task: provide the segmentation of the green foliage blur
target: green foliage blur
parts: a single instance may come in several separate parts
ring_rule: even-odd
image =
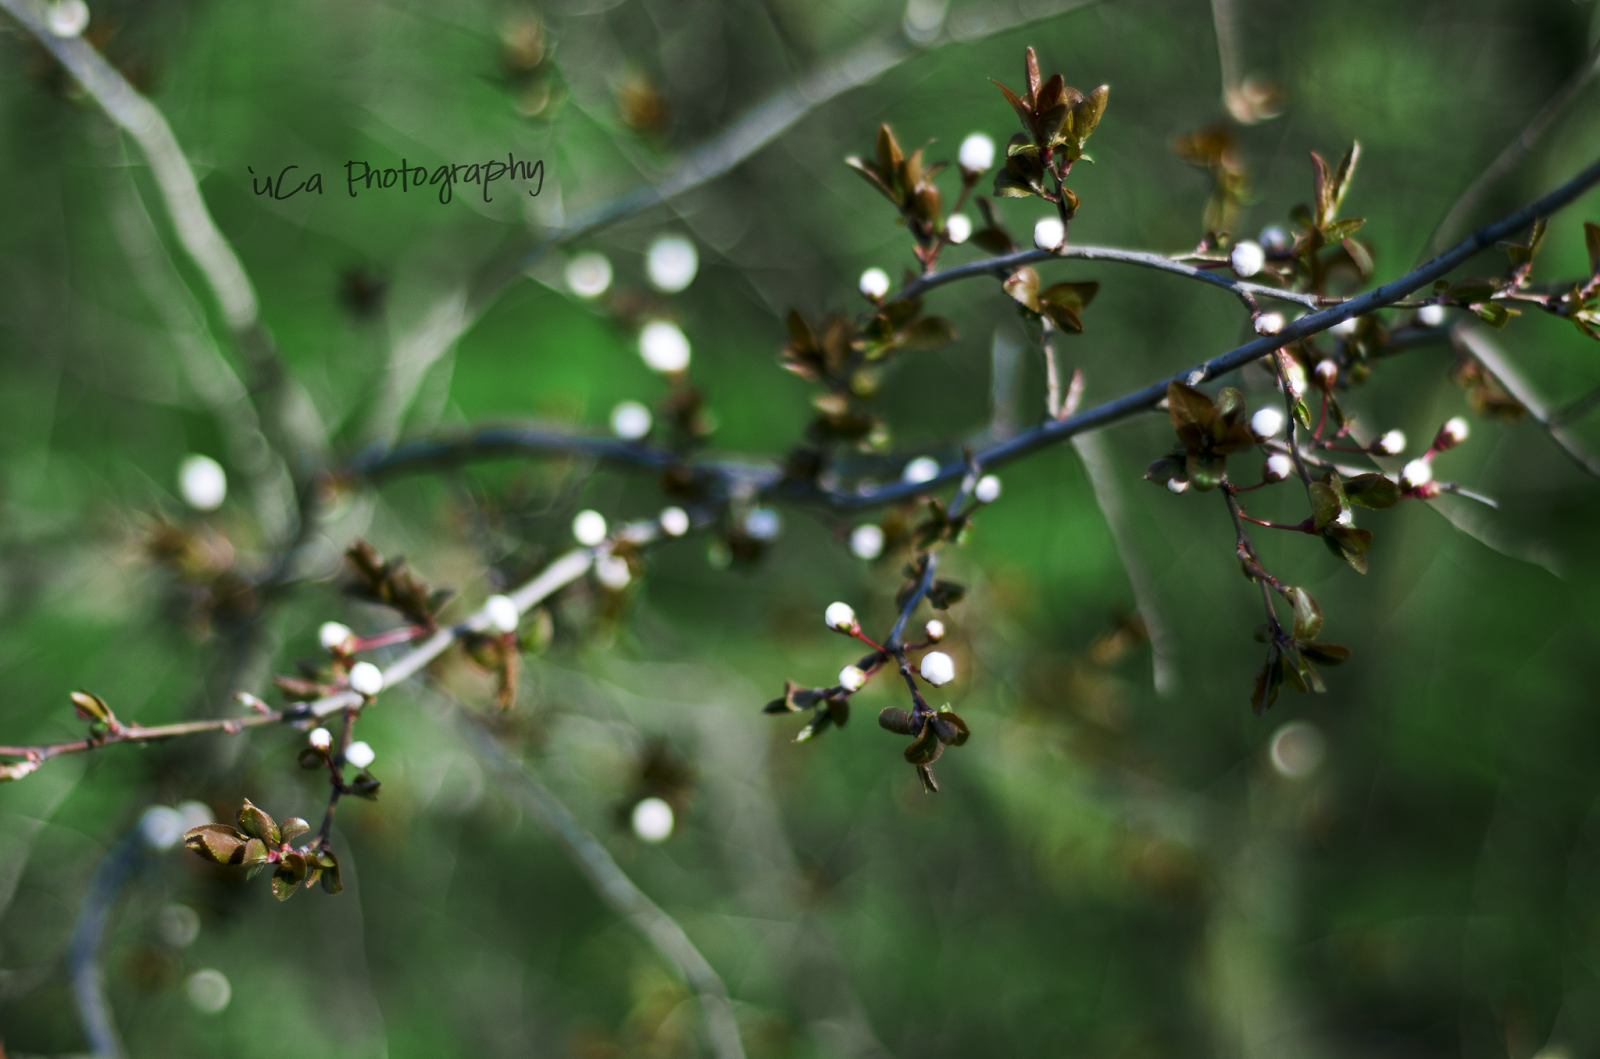
[[[527,662],[515,711],[495,717],[492,681],[458,660],[383,698],[360,722],[383,794],[342,804],[334,831],[346,892],[273,901],[266,886],[177,851],[144,862],[113,909],[102,966],[128,1055],[174,1057],[694,1056],[708,1053],[699,1008],[670,967],[607,906],[463,736],[461,709],[481,715],[686,931],[728,984],[750,1056],[1587,1056],[1600,1050],[1600,718],[1593,673],[1600,631],[1599,490],[1533,424],[1480,418],[1440,472],[1500,501],[1498,511],[1446,497],[1477,537],[1414,501],[1362,517],[1377,537],[1364,578],[1299,534],[1255,534],[1264,562],[1321,601],[1328,637],[1354,648],[1323,696],[1286,695],[1262,718],[1249,709],[1261,598],[1241,576],[1221,496],[1171,493],[1138,478],[1173,443],[1168,417],[1150,415],[1104,432],[1127,529],[1111,531],[1073,445],[1003,468],[1004,492],[941,570],[970,589],[946,617],[958,678],[944,689],[973,737],[938,763],[941,794],[927,796],[874,714],[905,695],[887,679],[862,692],[851,725],[794,746],[800,719],[759,713],[787,680],[823,685],[860,653],[822,626],[823,607],[848,600],[873,634],[892,623],[900,563],[855,560],[843,542],[863,516],[784,506],[782,538],[754,565],[711,563],[703,534],[662,546],[621,603],[586,587],[557,602],[553,645]],[[230,445],[230,418],[201,385],[216,357],[241,365],[208,289],[179,246],[145,162],[26,34],[7,22],[0,50],[0,743],[78,738],[68,692],[85,687],[144,725],[238,712],[230,695],[316,656],[321,621],[381,632],[393,619],[340,595],[340,552],[359,534],[456,595],[456,617],[567,547],[576,510],[649,517],[666,502],[653,475],[566,459],[506,458],[352,488],[336,499],[300,579],[248,630],[149,559],[161,520],[225,536],[238,570],[260,572],[275,544]],[[342,458],[358,451],[396,339],[539,231],[653,179],[771,94],[902,22],[895,2],[577,0],[546,4],[94,2],[89,35],[167,114],[217,222],[255,280],[264,319]],[[1005,143],[1017,121],[990,77],[1018,85],[1025,45],[1079,89],[1112,86],[1091,154],[1074,172],[1074,242],[1178,252],[1200,241],[1213,178],[1173,153],[1173,140],[1224,119],[1212,6],[1198,0],[1107,0],[968,43],[943,41],[813,111],[729,175],[534,263],[423,376],[403,436],[528,420],[601,433],[616,402],[664,397],[626,322],[564,287],[565,254],[599,250],[615,266],[614,298],[646,305],[643,252],[664,231],[695,241],[700,274],[666,302],[688,334],[719,452],[782,458],[811,419],[810,387],[776,366],[784,313],[859,312],[856,276],[913,267],[908,234],[842,157],[870,152],[879,122],[943,159],[973,130]],[[1284,114],[1234,131],[1245,180],[1233,231],[1253,234],[1311,198],[1309,152],[1364,151],[1344,213],[1365,218],[1380,280],[1408,270],[1451,203],[1586,58],[1599,26],[1593,2],[1229,0],[1243,70],[1282,87]],[[304,735],[275,728],[60,759],[0,791],[0,1036],[6,1056],[78,1054],[86,1047],[61,957],[96,866],[151,806],[200,799],[227,820],[246,796],[276,816],[320,821],[326,780],[294,765]],[[1035,423],[1045,400],[1042,362],[999,285],[974,280],[929,295],[960,341],[900,359],[882,395],[894,452],[956,454],[956,440],[994,425]],[[1060,342],[1092,405],[1243,342],[1250,324],[1226,292],[1143,269],[1065,261],[1040,268],[1047,281],[1098,280],[1083,332]],[[1387,360],[1350,403],[1372,429],[1403,428],[1417,451],[1449,415],[1471,414],[1446,345]],[[1523,205],[1592,161],[1600,142],[1600,90],[1590,85],[1468,219],[1473,227]],[[545,163],[540,196],[347,192],[345,162],[438,166],[507,155]],[[1560,402],[1600,384],[1600,349],[1563,322],[1528,312],[1498,338],[1540,391]],[[1552,221],[1537,276],[1585,275],[1582,219],[1600,220],[1594,191]],[[175,475],[190,452],[221,460],[233,489],[217,513],[187,511]],[[647,793],[679,807],[671,838],[643,844],[626,823]],[[253,193],[252,180],[293,165],[326,188],[278,200]],[[187,986],[202,968],[225,975],[232,1000],[219,1014],[198,1010]],[[1287,487],[1252,501],[1261,517],[1299,521],[1304,499]],[[1022,243],[1049,207],[1033,198],[998,205]],[[1148,573],[1156,609],[1141,625],[1120,549]],[[1157,695],[1144,624],[1165,636],[1174,685]],[[1266,374],[1239,377],[1252,409],[1273,398]],[[174,903],[198,912],[198,935],[175,928]],[[1504,260],[1486,254],[1466,274],[1499,274]]]

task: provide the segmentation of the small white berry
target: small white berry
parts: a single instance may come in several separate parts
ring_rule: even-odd
[[[607,536],[607,524],[605,518],[599,512],[592,510],[583,510],[576,515],[572,524],[572,532],[575,539],[584,546],[593,547],[600,544]]]
[[[367,769],[375,760],[376,754],[372,747],[365,741],[358,741],[351,744],[347,749],[344,756],[345,762],[359,769]]]
[[[612,267],[608,259],[601,253],[589,252],[575,256],[567,262],[565,273],[565,278],[568,288],[580,298],[589,299],[597,297],[609,289],[613,276]]]
[[[1064,225],[1058,217],[1045,217],[1036,223],[1033,234],[1034,245],[1040,249],[1053,251],[1061,245],[1066,234]]]
[[[1339,368],[1336,362],[1329,359],[1324,359],[1317,362],[1313,369],[1319,384],[1326,388],[1332,387],[1339,375]]]
[[[1278,435],[1284,425],[1285,420],[1284,413],[1276,407],[1267,406],[1258,410],[1252,417],[1250,421],[1250,429],[1255,437],[1259,439],[1269,439]]]
[[[80,36],[89,23],[90,12],[85,0],[58,0],[50,5],[47,15],[48,24],[52,33],[58,37],[69,38]]]
[[[1281,254],[1290,248],[1292,241],[1288,233],[1283,227],[1276,225],[1269,225],[1262,230],[1258,238],[1261,246],[1267,251],[1274,254]]]
[[[1342,337],[1347,337],[1355,333],[1358,327],[1358,318],[1352,317],[1341,321],[1333,325],[1328,329],[1330,333]]]
[[[843,602],[834,602],[827,607],[825,613],[825,622],[830,628],[843,632],[850,632],[856,625],[856,616],[853,608]]]
[[[1185,493],[1189,487],[1189,483],[1187,479],[1171,478],[1166,483],[1167,490],[1175,495]]]
[[[669,803],[658,797],[647,797],[636,804],[631,815],[631,823],[636,836],[645,842],[654,843],[662,842],[670,836],[674,827],[674,812]]]
[[[595,576],[603,586],[614,591],[619,591],[629,585],[632,575],[627,561],[615,555],[605,555],[598,558],[595,563]]]
[[[640,440],[649,434],[653,420],[652,414],[646,406],[636,401],[623,401],[615,406],[611,414],[610,421],[611,429],[616,436],[624,440],[631,441]]]
[[[780,535],[782,526],[781,518],[777,511],[768,507],[760,507],[750,510],[744,517],[743,524],[745,533],[754,539],[766,542],[774,540]]]
[[[979,479],[975,486],[973,495],[979,503],[988,504],[998,499],[1001,493],[1001,481],[996,475],[985,475]]]
[[[852,692],[860,690],[867,683],[867,674],[860,668],[852,664],[844,667],[839,674],[839,684],[846,690]]]
[[[870,299],[875,300],[882,298],[888,291],[890,287],[890,279],[886,272],[879,268],[874,267],[866,270],[861,275],[858,286],[861,294]]]
[[[666,320],[655,320],[645,325],[640,335],[639,348],[642,358],[649,369],[662,373],[674,373],[683,371],[688,367],[691,357],[689,342],[677,325]]]
[[[308,742],[311,747],[323,751],[328,751],[332,745],[332,733],[326,728],[320,727],[311,731],[308,735]]]
[[[384,688],[384,678],[380,669],[372,663],[363,661],[355,664],[351,669],[349,675],[349,685],[352,690],[366,697],[376,696]]]
[[[1281,332],[1286,323],[1282,314],[1275,312],[1268,312],[1258,315],[1254,320],[1254,328],[1260,335],[1273,335]]]
[[[179,469],[179,481],[180,491],[184,499],[191,507],[201,511],[213,511],[220,507],[225,499],[227,490],[226,475],[222,467],[215,460],[203,455],[195,454],[183,459]]]
[[[663,532],[672,537],[682,536],[690,527],[690,520],[688,514],[680,507],[673,506],[665,509],[659,514],[659,523]]]
[[[1230,264],[1234,272],[1243,279],[1258,275],[1265,263],[1265,254],[1261,245],[1253,241],[1245,240],[1235,245],[1230,253]]]
[[[905,465],[902,474],[903,480],[909,483],[918,484],[929,481],[937,477],[940,469],[938,461],[930,457],[922,456],[912,460]]]
[[[318,632],[319,643],[325,651],[332,652],[340,648],[353,638],[353,633],[348,627],[341,623],[329,620],[321,625]]]
[[[958,156],[959,163],[963,169],[973,173],[985,171],[993,164],[995,152],[995,142],[988,136],[981,133],[973,133],[966,137],[960,145]]]
[[[1273,482],[1280,481],[1287,479],[1293,471],[1293,464],[1289,456],[1279,453],[1275,453],[1266,459],[1264,475],[1265,480]]]
[[[1407,463],[1401,471],[1400,486],[1405,490],[1412,490],[1431,481],[1433,476],[1431,461],[1424,458],[1418,458]]]
[[[954,663],[950,656],[940,651],[932,651],[924,656],[919,665],[920,675],[930,684],[936,686],[944,685],[954,679],[955,673]]]
[[[509,596],[499,594],[489,597],[485,602],[484,607],[488,620],[489,627],[495,631],[504,634],[514,632],[519,625],[520,615],[516,604]]]
[[[865,524],[855,528],[850,535],[850,550],[856,557],[866,560],[877,559],[882,553],[885,542],[885,536],[881,528],[875,524]]]
[[[944,636],[946,631],[943,623],[937,619],[930,619],[925,626],[925,633],[930,642],[939,642]]]
[[[946,235],[952,244],[964,244],[972,233],[972,222],[963,214],[955,214],[946,220]]]
[[[1460,444],[1467,439],[1469,432],[1468,423],[1461,417],[1457,416],[1448,420],[1440,430],[1440,440],[1445,444],[1440,447],[1447,447]]]
[[[1404,433],[1398,429],[1391,429],[1381,436],[1377,443],[1377,450],[1384,455],[1394,456],[1402,453],[1406,445],[1406,439]]]
[[[1419,309],[1416,315],[1417,322],[1422,326],[1431,328],[1438,327],[1444,323],[1446,316],[1445,308],[1438,304],[1429,304]]]
[[[647,271],[651,284],[657,289],[666,293],[674,293],[684,290],[693,280],[698,270],[698,255],[694,244],[681,235],[662,235],[655,239],[650,246],[647,255]]]

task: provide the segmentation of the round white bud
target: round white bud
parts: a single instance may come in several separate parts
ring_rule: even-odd
[[[690,527],[690,520],[688,514],[680,507],[672,506],[663,510],[658,517],[659,524],[663,532],[672,537],[682,536]]]
[[[226,1008],[231,1000],[231,985],[228,979],[221,971],[213,969],[203,969],[197,971],[188,978],[185,984],[185,993],[192,1006],[204,1014],[218,1014]]]
[[[1254,317],[1254,328],[1260,335],[1273,335],[1281,332],[1286,323],[1282,314],[1275,312],[1267,312]]]
[[[937,477],[940,469],[938,461],[930,457],[922,456],[909,461],[903,469],[902,476],[903,480],[910,483],[917,484],[929,481]]]
[[[1284,413],[1276,407],[1267,406],[1260,409],[1252,416],[1249,426],[1254,436],[1260,439],[1268,439],[1276,436],[1282,430],[1285,420]]]
[[[331,652],[341,648],[353,638],[353,633],[348,627],[341,623],[334,621],[327,621],[320,626],[318,632],[319,643],[324,650]]]
[[[1235,245],[1231,250],[1229,260],[1233,271],[1242,278],[1249,278],[1259,274],[1265,263],[1265,254],[1261,244],[1246,239]]]
[[[308,733],[308,742],[311,747],[323,751],[328,751],[332,745],[332,736],[330,731],[323,727],[319,727]]]
[[[615,406],[610,416],[610,425],[614,434],[623,440],[632,441],[640,440],[649,434],[653,420],[652,414],[646,406],[636,401],[623,401]]]
[[[980,503],[987,504],[991,503],[998,499],[1001,493],[1001,481],[996,475],[983,475],[975,485],[973,494],[975,499]]]
[[[627,561],[616,555],[605,555],[598,558],[595,563],[595,574],[598,581],[605,587],[614,591],[620,591],[630,583],[632,575]]]
[[[881,528],[875,524],[864,524],[852,530],[850,538],[850,550],[856,557],[866,560],[877,559],[882,553],[885,542],[885,536]]]
[[[1065,227],[1058,217],[1045,217],[1037,222],[1034,228],[1033,237],[1034,245],[1040,249],[1053,251],[1059,247],[1065,239],[1066,233]]]
[[[1457,445],[1466,440],[1469,434],[1469,427],[1464,418],[1457,416],[1450,419],[1441,427],[1440,436],[1441,440],[1451,446]]]
[[[152,805],[141,815],[139,826],[141,836],[147,845],[154,851],[163,852],[175,846],[182,837],[186,829],[183,815],[176,809],[163,805]]]
[[[580,298],[589,299],[600,296],[610,287],[613,276],[612,267],[605,255],[595,252],[589,252],[574,256],[567,263],[565,270],[565,280],[569,290]]]
[[[926,623],[924,631],[930,642],[939,642],[944,636],[946,631],[943,623],[937,619],[931,619]]]
[[[362,661],[352,666],[349,675],[349,685],[352,690],[366,697],[376,696],[384,688],[384,680],[382,672],[375,664]]]
[[[653,241],[647,252],[647,274],[652,285],[657,289],[666,293],[673,293],[684,290],[694,280],[698,267],[698,256],[694,243],[679,235],[661,235]]]
[[[376,754],[372,747],[365,741],[356,741],[347,748],[344,757],[345,762],[359,769],[367,769],[375,760]]]
[[[852,692],[860,690],[867,682],[867,674],[860,668],[852,664],[844,667],[839,674],[839,684],[846,690]]]
[[[1385,455],[1392,456],[1400,454],[1406,446],[1406,439],[1404,433],[1398,429],[1391,429],[1381,436],[1376,443],[1377,451]]]
[[[59,0],[48,7],[47,18],[50,31],[58,37],[69,38],[80,36],[87,27],[90,17],[90,12],[85,0]]]
[[[201,511],[213,511],[220,507],[225,499],[227,490],[226,475],[222,467],[215,460],[203,455],[195,454],[183,459],[179,469],[179,487],[184,500],[192,507]]]
[[[754,539],[766,542],[774,540],[781,534],[781,518],[777,511],[768,507],[759,507],[751,510],[744,516],[743,525],[745,533]]]
[[[843,602],[834,602],[827,607],[825,613],[825,622],[830,628],[843,632],[849,632],[856,626],[856,616],[853,608]]]
[[[965,170],[975,173],[987,170],[993,163],[996,149],[994,141],[987,135],[980,133],[972,133],[961,142],[958,154],[959,165]]]
[[[1288,232],[1280,225],[1269,225],[1262,230],[1258,238],[1260,244],[1268,253],[1279,254],[1286,252],[1292,244],[1292,240]]]
[[[1330,333],[1342,337],[1348,337],[1356,332],[1358,325],[1358,318],[1352,317],[1341,321],[1333,325],[1328,329]]]
[[[1286,479],[1293,473],[1293,464],[1289,456],[1279,453],[1274,453],[1265,461],[1264,479],[1273,482],[1281,481]]]
[[[861,274],[858,285],[860,293],[867,298],[874,300],[881,299],[890,290],[890,279],[886,272],[879,268],[874,267],[866,270]]]
[[[1185,479],[1171,478],[1166,483],[1166,487],[1170,493],[1177,495],[1186,492],[1189,487],[1189,482]]]
[[[946,220],[946,235],[952,244],[964,244],[972,233],[972,223],[965,215],[957,213]]]
[[[923,657],[918,667],[921,675],[929,684],[936,686],[944,685],[954,679],[955,673],[954,662],[948,654],[940,651],[931,651]]]
[[[1324,359],[1317,362],[1314,368],[1314,373],[1319,383],[1326,388],[1332,387],[1338,378],[1339,370],[1338,364],[1330,359]]]
[[[520,615],[516,603],[508,596],[501,594],[489,596],[484,605],[489,627],[496,632],[505,634],[514,632],[519,625]]]
[[[583,510],[575,516],[571,527],[574,538],[582,545],[592,547],[599,545],[607,536],[607,524],[603,515],[593,510]]]
[[[654,320],[644,326],[639,339],[640,354],[647,367],[661,373],[681,372],[687,368],[691,358],[689,342],[681,330],[672,321]]]
[[[631,825],[637,837],[645,842],[654,843],[662,842],[670,836],[674,827],[674,812],[669,803],[658,797],[647,797],[636,804],[631,815]]]
[[[1401,471],[1400,486],[1405,490],[1411,490],[1426,484],[1432,480],[1433,473],[1430,461],[1424,458],[1418,458],[1407,463]]]
[[[1417,322],[1422,326],[1431,328],[1438,327],[1443,324],[1446,318],[1446,312],[1444,306],[1437,304],[1429,304],[1419,309],[1416,315]]]

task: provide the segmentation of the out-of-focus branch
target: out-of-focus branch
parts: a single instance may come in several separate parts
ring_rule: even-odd
[[[81,905],[66,952],[66,966],[89,1051],[97,1059],[121,1059],[124,1053],[105,992],[100,957],[103,938],[111,909],[129,876],[144,856],[141,827],[134,826],[105,856],[95,870]]]
[[[1575,417],[1552,409],[1546,404],[1493,340],[1481,327],[1461,327],[1451,333],[1458,347],[1480,364],[1499,382],[1502,387],[1526,409],[1527,413],[1551,438],[1576,465],[1592,476],[1600,477],[1600,461],[1585,450],[1566,428],[1565,424]]]
[[[743,1050],[728,993],[723,981],[676,921],[663,910],[625,874],[601,843],[578,822],[561,802],[529,772],[525,763],[512,761],[491,734],[464,710],[457,710],[460,726],[480,757],[496,771],[513,781],[524,805],[569,854],[609,906],[625,918],[675,968],[699,999],[713,1053],[720,1059],[743,1059]]]

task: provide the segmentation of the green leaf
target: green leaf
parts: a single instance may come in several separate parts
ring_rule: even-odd
[[[1269,648],[1266,658],[1256,678],[1251,697],[1252,710],[1258,716],[1275,703],[1282,680],[1279,665],[1280,659],[1277,644],[1272,644]]]
[[[1295,587],[1290,589],[1287,594],[1294,610],[1295,618],[1293,636],[1298,640],[1309,640],[1315,637],[1322,627],[1323,619],[1319,606],[1310,593],[1303,588]]]
[[[1332,525],[1323,529],[1323,538],[1331,550],[1358,572],[1365,574],[1368,568],[1365,556],[1370,548],[1373,536],[1369,530],[1348,526]]]
[[[1038,313],[1040,308],[1039,295],[1039,278],[1036,270],[1030,267],[1025,267],[1020,269],[1005,280],[1003,286],[1007,294],[1020,304],[1034,313]]]
[[[1202,447],[1216,415],[1216,409],[1210,397],[1199,390],[1173,380],[1168,386],[1167,393],[1170,421],[1179,438],[1192,450]]]
[[[236,864],[242,861],[248,837],[229,825],[213,823],[199,826],[185,833],[184,838],[185,846],[200,856],[220,864]]]
[[[884,708],[880,713],[878,719],[879,726],[891,732],[902,735],[911,735],[913,731],[911,714],[903,708],[891,706]]]
[[[288,842],[310,830],[310,824],[302,818],[292,817],[282,822],[279,826],[281,837],[284,842]]]
[[[1343,510],[1337,493],[1330,484],[1322,482],[1313,482],[1309,488],[1314,524],[1319,531],[1336,522]]]
[[[1384,475],[1377,473],[1366,473],[1354,477],[1343,484],[1346,494],[1350,502],[1371,509],[1381,509],[1389,507],[1398,502],[1401,496],[1398,484]]]
[[[1305,657],[1311,660],[1324,665],[1339,665],[1348,659],[1351,653],[1351,649],[1342,645],[1330,643],[1305,643],[1300,645],[1300,650]]]
[[[272,817],[245,798],[238,815],[239,826],[245,833],[260,839],[269,846],[276,847],[280,845],[282,840],[278,826]]]
[[[931,727],[935,727],[940,742],[949,745],[961,746],[966,742],[970,734],[967,725],[958,715],[946,708],[935,714],[928,723]]]
[[[943,347],[956,341],[958,336],[950,321],[942,317],[935,316],[920,319],[901,331],[896,339],[895,344],[898,348],[909,351],[927,351]]]
[[[1513,311],[1498,303],[1485,303],[1474,307],[1474,312],[1482,319],[1496,329],[1503,328],[1513,314]]]
[[[1348,190],[1360,156],[1360,142],[1352,142],[1351,146],[1342,157],[1331,182],[1329,219],[1336,215]]]
[[[904,751],[905,760],[914,765],[927,765],[933,763],[942,754],[943,748],[934,725],[924,722],[921,731],[913,742]]]
[[[258,838],[251,838],[246,842],[241,862],[247,867],[257,867],[267,862],[269,854],[266,844]]]
[[[343,888],[339,865],[337,860],[331,851],[324,849],[318,855],[318,864],[322,870],[321,883],[324,890],[330,895],[336,896],[342,892]]]
[[[285,861],[274,871],[271,882],[271,890],[274,897],[281,902],[290,899],[304,874],[298,877],[295,870]]]
[[[1192,451],[1187,455],[1186,470],[1188,479],[1197,490],[1208,491],[1220,485],[1225,473],[1225,457]]]

